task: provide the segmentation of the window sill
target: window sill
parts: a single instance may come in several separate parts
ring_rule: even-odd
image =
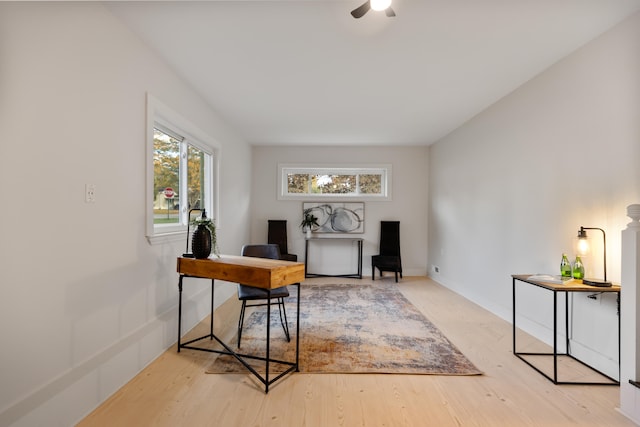
[[[331,193],[315,194],[305,193],[303,194],[279,194],[276,200],[294,200],[301,201],[320,200],[327,199],[327,201],[350,201],[348,202],[357,201],[392,201],[391,196],[379,195],[370,195],[360,194],[356,195],[346,194],[329,194]]]
[[[159,245],[169,243],[173,243],[179,241],[184,241],[185,237],[186,231],[182,231],[178,232],[174,232],[158,234],[150,236],[146,236],[147,240],[150,245]]]

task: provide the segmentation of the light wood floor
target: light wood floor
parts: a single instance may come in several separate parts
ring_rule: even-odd
[[[273,385],[266,396],[255,380],[247,374],[204,374],[205,368],[216,355],[184,349],[179,355],[173,346],[82,421],[78,426],[289,426],[293,427],[360,426],[595,426],[631,426],[635,425],[618,412],[619,388],[615,386],[556,386],[512,355],[512,332],[509,324],[427,278],[405,277],[399,285],[385,277],[388,286],[396,286],[485,374],[481,376],[379,375],[365,374],[294,374]],[[366,283],[370,279],[356,280],[333,278],[314,281]],[[207,328],[205,321],[195,328]]]

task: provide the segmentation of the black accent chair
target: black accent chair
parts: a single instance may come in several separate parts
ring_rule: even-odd
[[[290,338],[284,302],[284,298],[289,296],[288,286],[281,287],[271,290],[271,299],[267,301],[268,291],[264,289],[241,284],[238,284],[238,299],[242,301],[242,305],[238,325],[238,334],[237,347],[240,348],[242,331],[246,307],[265,306],[269,304],[274,305],[278,305],[281,323],[288,342]],[[274,244],[259,244],[257,245],[244,245],[241,252],[242,256],[273,259],[280,259],[280,254],[278,245]],[[264,302],[250,304],[247,302],[260,300]]]
[[[278,244],[280,251],[280,259],[297,262],[297,254],[288,254],[287,233],[287,220],[268,220],[268,237],[267,242],[270,244]]]
[[[398,282],[398,273],[402,279],[402,267],[400,249],[400,235],[399,231],[400,221],[381,221],[380,234],[380,244],[379,255],[372,255],[372,280],[375,280],[375,269],[378,268],[381,278],[383,271],[395,272],[395,281]]]

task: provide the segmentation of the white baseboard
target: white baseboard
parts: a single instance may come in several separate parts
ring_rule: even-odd
[[[640,425],[640,388],[630,384],[627,379],[625,382],[621,382],[620,387],[620,412],[632,421],[638,425]]]

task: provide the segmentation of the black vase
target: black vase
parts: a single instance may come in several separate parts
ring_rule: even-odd
[[[197,229],[193,232],[192,239],[192,250],[193,254],[196,259],[204,259],[208,258],[211,252],[212,248],[212,242],[211,233],[209,229],[204,225],[198,225]]]

